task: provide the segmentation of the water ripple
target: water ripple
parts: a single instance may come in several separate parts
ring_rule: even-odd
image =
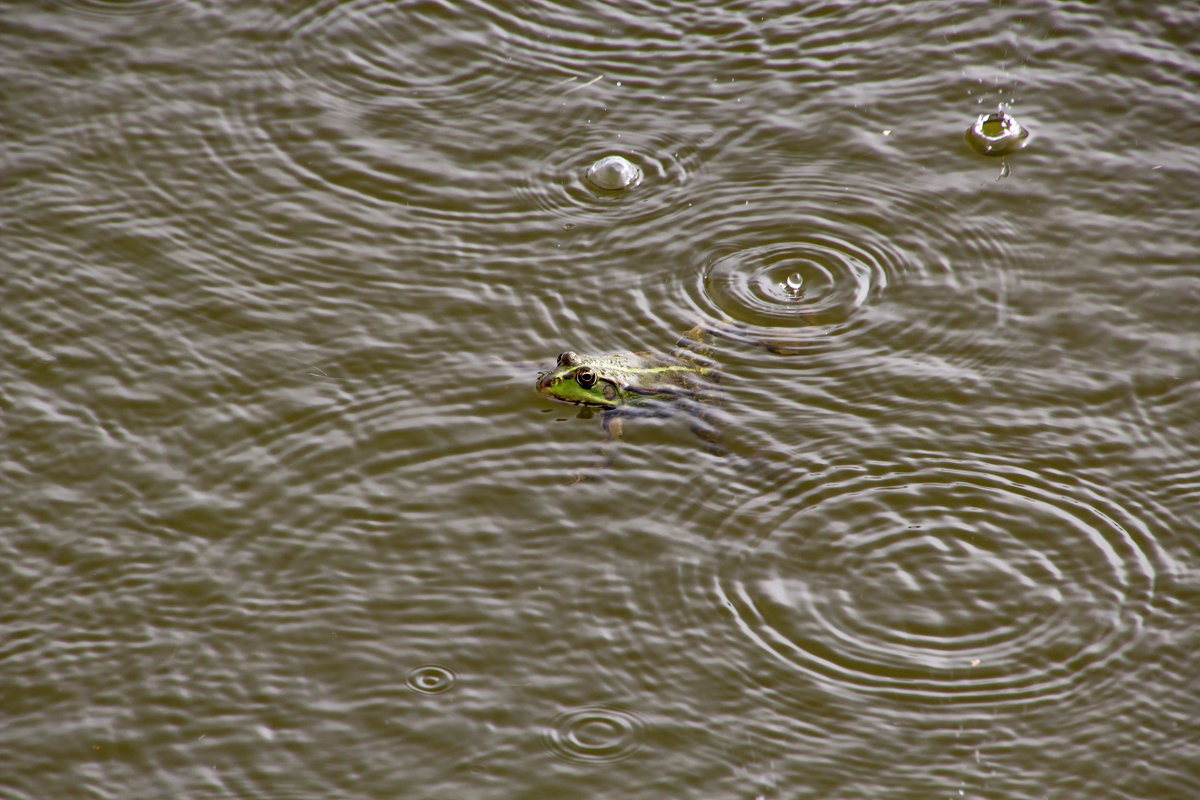
[[[559,714],[543,734],[544,744],[551,753],[564,760],[587,763],[607,763],[628,759],[640,749],[644,726],[639,717],[631,712],[607,706],[588,706],[566,710]]]
[[[918,352],[948,364],[973,367],[1015,359],[1014,347],[993,333],[1008,322],[1010,301],[1031,261],[1013,224],[989,212],[980,198],[963,198],[952,204],[944,193],[910,183],[903,174],[857,172],[850,180],[845,166],[832,161],[798,165],[779,159],[756,169],[740,166],[715,180],[706,180],[706,193],[695,198],[695,209],[681,214],[680,228],[687,233],[665,243],[665,262],[675,266],[677,280],[660,289],[647,280],[647,293],[675,293],[681,297],[650,297],[647,306],[679,320],[697,315],[725,333],[729,338],[787,353],[845,352],[851,341],[864,344],[863,353],[885,350],[902,339],[904,352]],[[964,315],[974,323],[964,327]]]
[[[695,47],[688,28],[701,25],[716,46],[707,56],[716,62],[743,63],[745,40],[754,27],[719,11],[668,18],[650,9],[568,11],[552,5],[530,7],[517,16],[480,2],[464,8],[431,0],[398,3],[358,0],[348,3],[319,2],[297,13],[277,17],[263,49],[264,73],[288,76],[277,98],[256,111],[249,127],[262,129],[301,179],[371,206],[389,205],[408,214],[430,212],[437,218],[478,219],[492,232],[497,221],[527,227],[528,209],[512,209],[513,193],[560,218],[595,213],[623,221],[652,218],[679,206],[696,171],[699,147],[711,133],[694,115],[677,125],[663,123],[660,101],[666,64],[656,59],[654,78],[646,76],[643,58],[631,59],[620,50],[594,52],[596,39],[619,41],[623,32],[670,56],[671,68],[693,83],[700,103],[735,102],[736,87],[716,83],[707,71],[697,73]],[[587,166],[608,153],[626,156],[647,176],[641,186],[617,196],[594,189],[583,180]],[[662,29],[648,37],[648,23]],[[543,153],[530,158],[531,143]]]
[[[540,2],[526,4],[519,13],[485,2],[457,4],[428,0],[389,3],[378,0],[320,0],[301,12],[280,18],[275,25],[269,59],[301,80],[312,79],[335,95],[369,100],[398,95],[449,110],[470,111],[482,104],[490,106],[556,86],[574,92],[600,78],[625,84],[644,96],[661,97],[662,87],[685,77],[712,97],[715,73],[762,69],[762,35],[751,15],[725,8],[699,9],[688,3],[669,10],[661,5],[580,8]],[[548,82],[528,81],[528,74],[540,71]],[[654,71],[646,70],[647,53],[654,53]],[[712,70],[697,70],[697,63],[709,63]]]
[[[758,328],[772,330],[798,326],[835,325],[844,323],[871,298],[887,286],[887,271],[881,258],[849,241],[817,234],[793,241],[752,244],[715,259],[703,277],[705,294],[721,312]]]
[[[1018,467],[945,460],[831,470],[795,486],[780,486],[736,510],[722,524],[718,534],[737,544],[708,580],[714,598],[731,611],[737,627],[751,642],[790,669],[835,688],[886,697],[896,701],[961,705],[1053,702],[1092,691],[1122,672],[1119,666],[1145,626],[1154,596],[1160,557],[1147,520],[1095,487],[1063,476],[1046,477]]]
[[[626,122],[622,126],[581,124],[547,142],[545,150],[524,177],[520,190],[537,208],[566,219],[575,219],[601,213],[606,219],[624,224],[652,219],[684,205],[692,195],[691,183],[702,165],[701,149],[706,133],[684,134],[639,134]],[[620,192],[606,191],[596,188],[586,178],[587,169],[598,159],[610,155],[623,156],[641,170],[644,177],[640,184]]]
[[[180,13],[188,9],[190,4],[181,0],[52,0],[55,6],[71,11],[86,14],[104,16],[147,16],[168,13]]]
[[[304,81],[314,81],[333,95],[362,103],[398,98],[424,105],[437,104],[447,110],[534,92],[537,85],[519,79],[526,70],[513,68],[511,53],[523,53],[523,48],[503,48],[496,36],[497,11],[477,2],[466,9],[436,0],[414,0],[398,3],[364,0],[345,2],[325,0],[276,21],[271,44],[265,51],[270,65]]]
[[[883,186],[847,186],[834,167],[795,170],[739,187],[736,191],[721,189],[695,221],[700,240],[708,243],[699,254],[688,291],[708,318],[734,320],[750,342],[766,342],[777,348],[791,349],[818,344],[836,334],[845,335],[863,323],[862,310],[879,299],[891,284],[933,272],[937,257],[932,235],[908,249],[901,240],[888,237],[889,222],[904,213],[920,223],[933,217],[926,208],[920,213],[904,208],[904,196]]]
[[[425,694],[441,694],[451,689],[457,681],[457,675],[452,669],[438,665],[431,664],[415,667],[406,674],[405,681],[406,685],[414,691]]]

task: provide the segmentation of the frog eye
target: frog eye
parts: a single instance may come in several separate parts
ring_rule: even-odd
[[[560,354],[557,360],[558,366],[573,366],[577,361],[578,356],[572,351],[565,351]]]
[[[589,389],[596,383],[596,375],[593,369],[589,367],[583,367],[577,370],[574,377],[577,383],[584,389]]]

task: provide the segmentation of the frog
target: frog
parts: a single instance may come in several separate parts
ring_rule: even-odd
[[[582,407],[581,416],[600,415],[602,427],[609,436],[609,445],[603,449],[600,469],[612,463],[612,443],[622,438],[624,419],[640,415],[665,415],[681,410],[693,416],[692,430],[708,443],[710,451],[719,452],[719,432],[711,423],[709,409],[719,402],[716,390],[721,378],[718,366],[709,353],[709,335],[699,323],[683,335],[670,353],[645,352],[586,355],[570,351],[561,352],[552,368],[539,373],[535,388],[540,395],[554,401]],[[572,483],[586,478],[588,473],[580,472]]]

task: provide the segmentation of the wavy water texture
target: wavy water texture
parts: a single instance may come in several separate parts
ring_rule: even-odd
[[[731,496],[717,526],[707,529],[711,513],[694,512],[711,541],[644,559],[630,587],[608,587],[615,609],[577,617],[610,644],[614,660],[604,666],[685,694],[707,686],[703,704],[714,727],[743,731],[757,739],[754,760],[774,764],[772,782],[785,785],[818,771],[854,781],[861,792],[920,783],[929,764],[940,763],[957,777],[946,789],[1002,785],[1007,793],[1037,795],[1016,766],[1035,751],[1052,760],[1108,768],[1078,731],[1090,730],[1105,742],[1102,752],[1153,751],[1144,741],[1148,728],[1163,736],[1178,723],[1185,633],[1161,618],[1190,579],[1168,543],[1177,522],[1167,506],[1067,475],[989,461],[954,461],[927,454],[904,462],[832,467],[806,475],[797,469],[766,483],[743,505]],[[730,697],[754,697],[756,727],[724,715]],[[1156,709],[1167,709],[1165,726],[1146,722]],[[709,738],[697,734],[695,747],[714,756]],[[651,650],[658,655],[648,664],[636,657]]]
[[[290,3],[50,0],[0,7],[0,195],[4,217],[0,497],[0,698],[5,797],[594,797],[599,798],[1200,797],[1194,729],[1200,431],[1195,414],[1197,274],[1194,7],[1121,3],[547,2],[304,0]],[[614,443],[593,416],[537,396],[533,380],[561,352],[669,351],[687,330],[703,331],[722,376],[698,438],[694,406],[628,420]],[[1028,148],[999,160],[973,153],[962,136],[976,116],[1002,107],[1033,132]],[[599,191],[584,178],[590,164],[614,152],[637,164],[644,179],[623,192]]]
[[[50,5],[70,13],[101,16],[134,17],[188,13],[187,4],[178,0],[51,0]]]
[[[807,489],[790,488],[785,505],[763,499],[735,512],[717,531],[745,542],[746,552],[732,555],[713,581],[719,600],[734,612],[739,627],[752,641],[811,679],[904,702],[939,706],[1017,704],[1026,709],[1102,690],[1105,681],[1128,673],[1117,666],[1134,647],[1153,607],[1158,562],[1152,520],[1142,519],[1110,501],[1097,488],[1048,481],[1026,470],[951,463],[835,470],[812,481]]]

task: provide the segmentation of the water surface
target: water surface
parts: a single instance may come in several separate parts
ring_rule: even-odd
[[[1059,3],[533,3],[349,2],[193,4],[172,0],[47,0],[0,11],[3,230],[3,614],[0,618],[0,793],[6,797],[771,798],[1185,798],[1200,795],[1198,586],[1200,217],[1196,204],[1197,7]],[[598,424],[534,394],[534,377],[559,354],[667,349],[697,321],[721,333],[723,454],[710,452],[679,416],[630,421],[612,467],[571,485],[605,440]],[[1003,161],[973,154],[962,138],[976,116],[1003,107],[1034,133],[1029,147]],[[606,154],[628,158],[644,177],[627,191],[604,192],[586,181],[587,167]]]

